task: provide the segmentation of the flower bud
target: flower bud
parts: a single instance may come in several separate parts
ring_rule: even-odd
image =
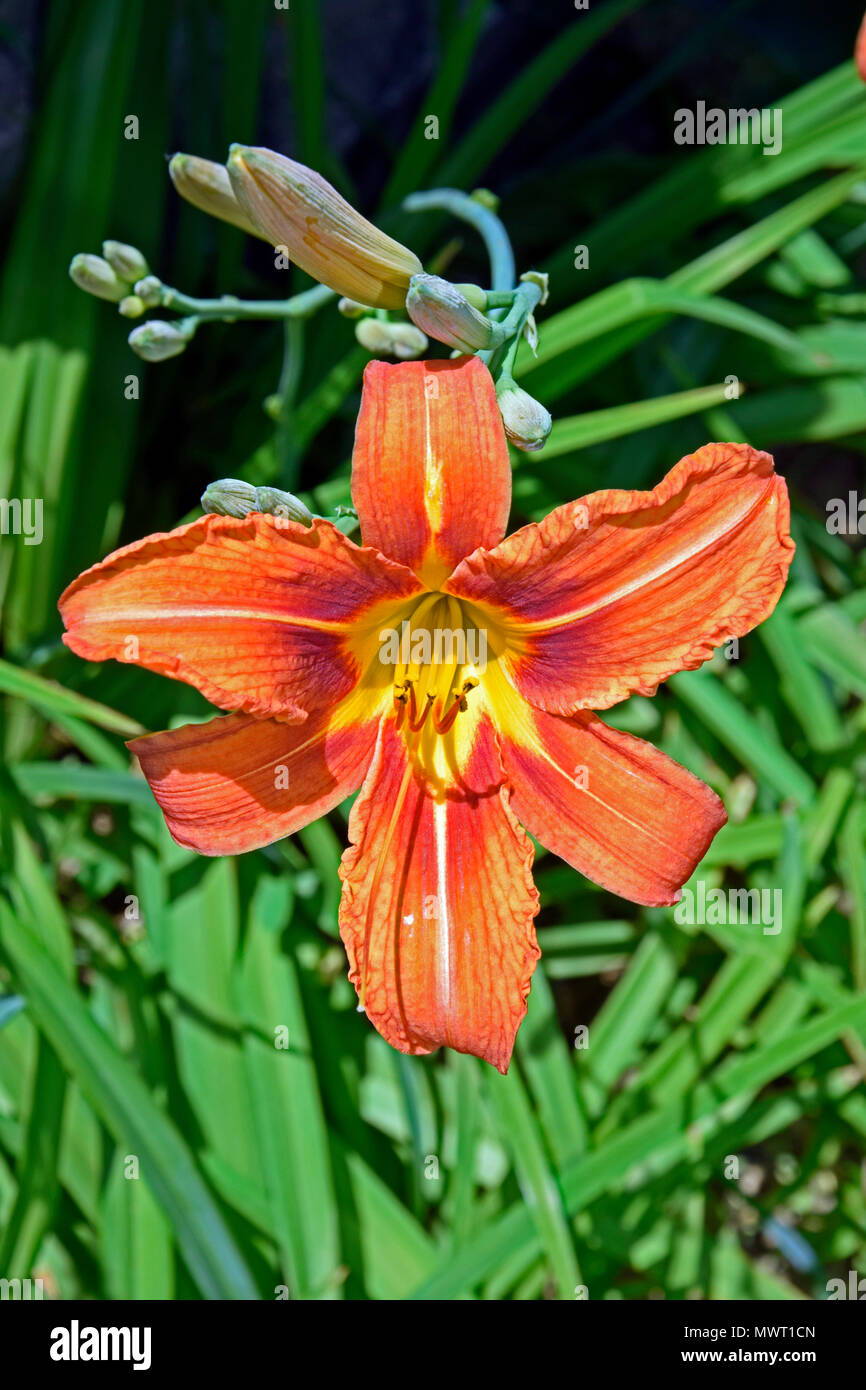
[[[454,286],[470,303],[476,309],[483,312],[487,310],[487,292],[479,286],[471,283],[459,283]]]
[[[169,173],[176,190],[187,201],[200,210],[237,227],[249,234],[261,237],[262,233],[250,222],[241,208],[233,191],[226,166],[199,157],[178,153],[169,161]]]
[[[131,285],[149,274],[147,263],[141,252],[133,246],[112,240],[105,240],[102,246],[102,254],[120,278]]]
[[[203,512],[241,518],[256,510],[256,487],[242,480],[226,478],[208,485],[200,500]]]
[[[155,276],[149,275],[135,283],[134,288],[135,293],[142,301],[146,307],[155,307],[160,304],[163,286],[161,281]]]
[[[550,414],[543,405],[514,383],[509,377],[497,386],[497,398],[506,434],[509,440],[516,448],[528,452],[533,452],[542,449],[552,429],[552,420]]]
[[[403,322],[390,324],[393,355],[401,359],[411,359],[416,358],[426,351],[429,345],[426,335],[414,324]]]
[[[126,296],[128,287],[126,283],[120,279],[110,264],[100,256],[82,253],[73,257],[69,267],[69,275],[78,288],[99,298],[112,302],[118,302]]]
[[[489,346],[494,330],[492,322],[476,309],[455,285],[439,277],[422,273],[412,278],[406,301],[407,311],[415,324],[426,333],[461,352],[470,353]]]
[[[138,295],[126,296],[119,304],[118,310],[121,315],[128,318],[135,318],[139,317],[145,312],[146,306]]]
[[[201,506],[206,513],[217,514],[241,518],[253,512],[259,512],[308,525],[313,521],[312,515],[303,503],[292,494],[272,487],[256,487],[242,480],[227,478],[210,484],[201,498]]]
[[[366,306],[346,297],[341,297],[338,302],[337,307],[339,313],[346,318],[355,319],[362,317],[369,312],[370,306]]]
[[[195,326],[189,318],[171,322],[156,319],[152,319],[133,330],[128,337],[129,345],[137,355],[147,362],[159,362],[178,355],[183,352],[194,334]]]
[[[365,317],[356,324],[355,335],[358,342],[368,351],[375,355],[385,354],[394,356],[404,360],[420,356],[428,348],[428,341],[424,333],[413,324],[405,323],[392,323],[371,317]]]
[[[276,246],[285,246],[291,259],[302,269],[340,295],[373,307],[395,309],[402,307],[411,276],[423,269],[416,255],[366,220],[318,173],[268,149],[232,145],[228,165],[231,184],[239,203],[259,233]]]
[[[308,526],[312,523],[313,516],[302,501],[291,493],[270,487],[258,487],[256,491],[257,509],[264,513],[289,519]]]

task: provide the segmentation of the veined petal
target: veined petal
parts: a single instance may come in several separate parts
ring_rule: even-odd
[[[175,841],[204,855],[236,854],[260,847],[292,833],[332,809],[361,785],[375,746],[379,715],[375,703],[364,713],[354,695],[338,709],[313,715],[303,725],[239,714],[218,717],[206,723],[137,738],[126,745],[138,759]]]
[[[491,375],[479,359],[473,357],[452,361],[423,361],[391,365],[375,361],[366,368],[353,457],[352,492],[364,541],[416,572],[430,588],[436,588],[464,557],[479,546],[494,547],[505,534],[510,506],[511,478],[507,447]]]
[[[771,613],[784,586],[794,547],[789,534],[788,493],[768,454],[737,444],[708,444],[680,461],[652,492],[601,491],[554,510],[540,524],[524,527],[488,554],[478,552],[466,560],[442,588],[477,604],[509,638],[501,665],[512,682],[532,705],[563,715],[584,708],[607,708],[634,692],[649,695],[674,671],[699,667],[726,639],[746,633]]]
[[[678,902],[683,883],[688,879],[727,817],[722,802],[708,786],[650,743],[612,728],[589,711],[567,718],[535,710],[512,691],[496,704],[503,766],[512,789],[512,809],[534,838],[586,876],[619,896],[648,906]]]
[[[240,519],[210,514],[172,532],[154,535],[119,550],[77,578],[62,595],[59,606],[67,631],[63,639],[74,652],[90,660],[114,659],[135,663],[194,685],[218,707],[300,721],[313,709],[337,702],[356,685],[364,664],[364,648],[380,624],[388,626],[407,597],[422,592],[417,578],[372,550],[356,546],[328,522],[317,520],[311,527],[254,513]]]
[[[423,269],[417,256],[360,215],[319,173],[268,148],[232,145],[227,172],[239,206],[258,233],[279,247],[285,247],[293,260],[311,276],[345,296],[366,305],[402,310],[411,276]]]
[[[532,925],[539,901],[531,877],[532,848],[509,806],[492,726],[486,718],[479,721],[473,753],[460,779],[465,791],[432,797],[417,778],[391,718],[384,719],[374,759],[349,821],[350,848],[344,853],[341,875],[344,885],[340,913],[341,933],[349,955],[350,975],[366,1013],[383,1037],[403,1053],[427,1053],[442,1045],[481,1057],[506,1071],[539,951]]]

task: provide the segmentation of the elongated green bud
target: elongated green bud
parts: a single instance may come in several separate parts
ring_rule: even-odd
[[[256,490],[255,486],[242,480],[227,478],[209,484],[201,498],[203,512],[241,518],[256,510]]]
[[[406,301],[407,311],[415,324],[430,336],[461,352],[468,353],[489,347],[493,333],[493,325],[456,286],[437,276],[422,273],[412,277]]]
[[[103,256],[120,278],[130,286],[149,274],[147,262],[141,252],[133,246],[113,240],[105,240],[102,246]]]
[[[552,429],[552,419],[545,407],[507,377],[497,384],[497,398],[506,434],[511,443],[521,451],[534,452],[542,449]]]
[[[266,486],[256,488],[256,501],[258,510],[267,514],[286,518],[308,526],[313,519],[312,514],[299,498],[288,492]]]
[[[242,480],[227,478],[210,484],[201,498],[201,506],[205,512],[241,518],[253,512],[261,512],[308,525],[312,522],[312,515],[303,503],[291,493],[269,487],[257,487]]]
[[[69,275],[78,288],[101,299],[111,302],[119,302],[127,295],[128,289],[126,282],[120,279],[110,264],[100,256],[87,253],[80,253],[73,257],[69,267]]]
[[[364,218],[318,173],[267,148],[232,145],[228,165],[231,186],[242,208],[257,230],[275,246],[285,246],[290,258],[310,275],[342,296],[376,308],[397,309],[403,306],[410,277],[423,268],[417,256]]]
[[[159,362],[178,355],[184,351],[195,332],[195,323],[188,318],[170,322],[156,319],[152,319],[133,330],[128,337],[128,344],[138,356],[149,362]]]
[[[177,192],[188,202],[200,210],[235,226],[249,234],[268,240],[245,214],[235,195],[225,166],[196,156],[176,153],[169,162],[169,173]]]

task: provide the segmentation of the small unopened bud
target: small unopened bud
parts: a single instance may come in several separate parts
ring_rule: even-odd
[[[500,198],[488,188],[480,187],[472,191],[470,195],[471,199],[494,213],[498,211],[500,204]]]
[[[307,507],[291,493],[271,487],[257,487],[242,480],[228,478],[210,484],[201,498],[202,509],[207,513],[243,518],[254,511],[294,521],[304,525],[310,525],[313,518]]]
[[[394,356],[404,360],[420,356],[428,348],[428,341],[424,333],[413,324],[403,323],[392,323],[367,316],[357,322],[355,330],[356,339],[368,352]]]
[[[183,352],[194,334],[195,326],[191,320],[185,319],[172,322],[155,319],[146,322],[132,331],[128,338],[129,345],[137,355],[147,362],[159,362],[178,355]]]
[[[390,324],[372,317],[365,317],[358,321],[355,328],[355,336],[358,342],[369,352],[391,354],[391,340]]]
[[[169,161],[169,173],[176,190],[189,203],[208,214],[235,226],[251,235],[262,237],[262,233],[249,219],[241,207],[232,188],[228,172],[225,166],[196,156],[178,153]]]
[[[471,304],[468,298],[454,285],[439,277],[427,274],[420,274],[412,277],[406,301],[407,311],[415,324],[430,336],[461,352],[470,353],[489,346],[494,330],[493,324]]]
[[[135,283],[134,287],[135,293],[147,307],[155,307],[160,304],[163,286],[161,281],[155,276],[149,275]]]
[[[340,295],[375,308],[402,309],[410,277],[423,268],[416,255],[364,218],[318,173],[267,148],[232,145],[228,165],[230,181],[237,200],[259,234],[276,246],[285,247],[291,259],[302,269]]]
[[[270,487],[258,487],[256,491],[256,501],[258,510],[267,514],[286,518],[308,526],[313,519],[312,514],[302,501],[291,493]]]
[[[105,240],[102,246],[102,254],[120,278],[130,285],[148,275],[148,265],[143,255],[136,247],[113,240]]]
[[[488,299],[487,292],[479,286],[471,283],[459,283],[454,286],[470,303],[473,307],[482,312],[486,311]]]
[[[429,345],[427,337],[418,327],[413,324],[403,322],[390,325],[393,346],[392,351],[395,356],[401,359],[409,359],[416,358],[426,351]]]
[[[126,296],[128,287],[126,283],[120,279],[110,264],[100,256],[87,253],[82,253],[73,257],[69,267],[69,274],[74,283],[82,290],[99,298],[112,302],[118,302]]]
[[[338,312],[346,318],[355,319],[362,317],[369,312],[370,306],[363,305],[356,301],[346,297],[339,298],[337,306]]]
[[[507,378],[497,386],[497,398],[506,434],[510,442],[521,451],[532,452],[542,449],[552,429],[552,419],[546,408],[511,380]]]
[[[118,310],[121,315],[128,318],[136,318],[141,316],[145,312],[146,306],[140,297],[135,295],[125,297],[119,304]]]
[[[209,484],[201,498],[203,512],[241,518],[256,510],[256,487],[242,480],[228,478]]]

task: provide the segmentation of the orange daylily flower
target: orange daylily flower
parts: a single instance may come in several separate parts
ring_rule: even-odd
[[[362,1006],[381,1034],[403,1053],[427,1053],[443,1044],[507,1068],[539,952],[533,926],[539,900],[531,878],[532,836],[605,888],[642,904],[672,904],[726,817],[716,793],[652,745],[607,726],[594,712],[704,662],[721,642],[750,629],[773,611],[792,557],[786,488],[768,455],[741,444],[709,444],[682,460],[652,492],[599,491],[504,539],[512,492],[508,453],[490,375],[478,359],[368,365],[356,437],[352,487],[365,545],[356,545],[325,519],[307,527],[256,513],[240,519],[212,515],[121,549],[74,581],[59,601],[70,648],[88,659],[132,661],[193,684],[229,715],[130,742],[176,841],[204,854],[240,853],[290,834],[358,790],[342,865],[341,931]]]

